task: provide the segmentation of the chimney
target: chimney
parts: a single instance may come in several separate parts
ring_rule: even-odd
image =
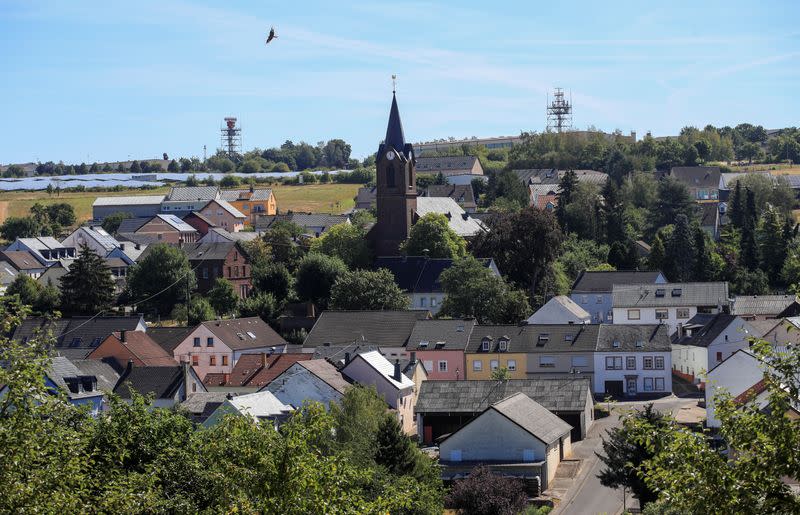
[[[124,343],[126,342],[126,330],[121,330],[120,333],[120,341]]]
[[[266,368],[267,366],[267,354],[263,353],[259,356],[261,357],[260,362],[262,368]]]
[[[181,399],[181,402],[185,400],[188,396],[190,391],[190,367],[188,362],[182,362],[181,366],[183,374],[184,386],[184,392]]]
[[[134,366],[134,363],[132,359],[129,359],[126,367],[125,374],[126,376],[130,374]]]
[[[134,247],[136,250],[140,250],[141,249],[141,245],[137,243],[134,246]]]
[[[125,243],[121,242],[120,243],[120,250],[124,251],[125,249]]]
[[[229,400],[233,399],[233,394],[231,393],[227,393],[226,395],[226,399]]]
[[[345,366],[349,364],[351,359],[351,355],[350,352],[345,352],[344,361]]]
[[[411,351],[410,354],[410,363],[413,367],[414,364],[415,366],[417,361],[416,356],[416,351]]]
[[[395,359],[393,379],[399,382],[401,379],[401,373],[400,368],[399,359]]]

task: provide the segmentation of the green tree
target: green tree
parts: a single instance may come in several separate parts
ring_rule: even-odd
[[[428,213],[419,219],[412,227],[407,241],[402,244],[401,250],[405,255],[414,256],[426,256],[434,258],[455,258],[464,256],[466,252],[466,245],[465,240],[451,229],[447,217],[439,213]]]
[[[111,309],[115,299],[115,284],[109,269],[105,261],[86,245],[82,245],[79,250],[78,256],[72,264],[67,273],[60,279],[61,308],[64,313],[75,315],[91,315]]]
[[[371,262],[371,253],[364,228],[354,224],[344,223],[333,226],[320,237],[312,241],[310,251],[340,258],[350,269],[368,267]]]
[[[59,289],[52,284],[48,282],[48,284],[40,288],[39,292],[33,305],[35,311],[43,315],[47,315],[56,312],[61,303],[60,294]]]
[[[602,454],[596,453],[605,466],[598,475],[602,485],[611,488],[618,488],[622,487],[630,490],[635,498],[639,500],[640,506],[643,510],[648,504],[657,500],[659,494],[649,487],[644,478],[640,475],[639,470],[643,463],[653,457],[656,453],[656,449],[650,450],[644,445],[637,442],[633,437],[636,431],[636,424],[646,424],[657,431],[667,427],[668,420],[654,408],[653,404],[648,404],[643,411],[634,411],[625,415],[621,427],[614,427],[603,437],[602,448]]]
[[[405,434],[396,416],[385,414],[378,427],[376,438],[376,445],[375,462],[384,467],[391,473],[397,475],[413,475],[417,467],[417,452],[411,439]]]
[[[526,318],[532,313],[524,292],[510,288],[503,279],[497,276],[487,267],[475,258],[469,256],[455,262],[450,268],[441,273],[440,280],[445,296],[439,315],[456,318],[467,317],[475,317],[480,324],[494,324],[517,323]]]
[[[751,190],[747,188],[746,193],[745,209],[742,222],[741,241],[741,254],[740,252],[741,265],[745,267],[749,270],[755,270],[758,266],[759,262],[758,247],[755,234],[757,221],[757,214],[755,204],[755,193]]]
[[[690,281],[694,275],[696,254],[694,233],[688,219],[685,214],[680,214],[676,217],[674,229],[666,249],[663,271],[670,281],[675,282],[683,282]]]
[[[277,262],[267,262],[252,265],[252,283],[255,290],[260,293],[271,294],[278,303],[285,301],[290,295],[293,284],[293,278],[284,264]]]
[[[578,181],[577,176],[573,170],[568,170],[559,181],[558,196],[557,194],[558,203],[555,210],[557,220],[562,229],[565,233],[569,233],[567,210],[568,206],[572,203],[573,197],[578,187]]]
[[[214,283],[213,287],[208,291],[207,298],[211,306],[219,316],[223,316],[235,314],[239,302],[239,298],[234,287],[233,283],[223,278],[217,278]]]
[[[657,235],[656,236],[651,247],[651,251],[647,261],[649,269],[662,271],[665,263],[666,250],[662,238]]]
[[[339,276],[331,289],[330,304],[330,309],[343,310],[403,310],[408,308],[409,301],[407,297],[395,282],[393,274],[384,268],[376,271],[363,270],[347,271]]]
[[[446,506],[465,514],[517,515],[523,511],[527,502],[527,496],[524,489],[524,484],[520,479],[503,476],[492,473],[488,467],[482,466],[472,470],[466,478],[455,481],[446,500]]]
[[[134,160],[131,164],[128,171],[132,174],[140,174],[142,173],[142,169],[140,163],[136,160]]]
[[[132,304],[136,305],[140,312],[153,312],[162,315],[170,314],[175,305],[186,301],[189,292],[194,291],[197,283],[195,273],[190,266],[186,254],[177,248],[166,244],[154,244],[148,248],[146,255],[128,270],[126,297]]]
[[[336,430],[336,439],[340,449],[356,467],[364,468],[374,461],[377,447],[377,436],[380,425],[387,413],[387,407],[386,403],[373,386],[353,385],[343,396],[340,402],[330,406],[330,411],[335,420]]]
[[[626,234],[625,228],[624,211],[625,210],[624,201],[617,185],[610,177],[606,182],[602,191],[603,203],[599,206],[605,231],[605,241],[610,245],[616,242],[624,241]]]
[[[0,227],[0,236],[7,241],[12,242],[18,238],[24,238],[35,237],[45,235],[46,232],[41,223],[31,216],[24,217],[7,217]]]
[[[761,269],[763,269],[772,284],[779,284],[781,279],[781,272],[783,268],[787,253],[787,242],[784,232],[784,222],[772,206],[768,206],[763,213],[757,229],[756,240],[759,250]]]
[[[115,212],[108,216],[103,220],[102,225],[103,229],[110,234],[115,234],[119,228],[123,220],[130,218],[134,218],[133,214],[128,212]]]
[[[5,292],[5,296],[17,296],[19,300],[23,305],[32,306],[36,303],[41,289],[40,284],[34,279],[28,275],[23,273],[19,273],[7,288]]]
[[[517,209],[530,205],[530,199],[528,189],[514,172],[510,170],[502,170],[504,171],[490,175],[487,185],[484,200],[485,206],[493,206],[499,199],[504,199]]]
[[[331,295],[331,291],[337,279],[347,271],[347,267],[341,259],[316,253],[309,253],[300,261],[295,280],[295,289],[300,300],[313,302],[324,310],[327,306]]]
[[[296,224],[288,222],[277,222],[265,232],[262,238],[266,246],[267,253],[270,255],[273,261],[284,264],[291,271],[295,270],[304,253],[303,248],[297,243],[297,239],[302,233],[304,229]]]
[[[188,318],[188,323],[190,326],[194,326],[202,322],[215,319],[217,315],[208,299],[197,296],[191,298],[187,314]]]
[[[671,177],[666,177],[658,183],[658,191],[656,204],[651,214],[651,225],[654,231],[661,227],[674,223],[679,214],[684,214],[687,218],[691,220],[693,216],[694,204],[687,188],[684,184]]]
[[[61,202],[47,205],[46,208],[47,217],[51,225],[56,225],[60,227],[69,227],[75,224],[76,218],[73,206],[68,203]]]
[[[634,170],[634,164],[630,157],[625,154],[618,146],[610,152],[606,158],[604,166],[604,171],[608,174],[610,179],[614,181],[617,186],[621,185],[625,179],[627,179]]]
[[[240,316],[247,317],[257,316],[261,318],[275,329],[279,329],[278,318],[281,313],[281,305],[271,293],[258,292],[249,296],[241,301],[239,308]]]
[[[740,229],[742,228],[746,210],[745,203],[745,197],[742,191],[742,184],[740,180],[736,180],[733,191],[731,193],[729,203],[729,213],[731,224],[735,227]]]

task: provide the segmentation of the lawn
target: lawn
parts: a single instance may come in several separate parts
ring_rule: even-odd
[[[766,171],[771,171],[777,174],[787,174],[796,175],[800,174],[800,165],[776,164],[754,164],[750,165],[730,165],[731,170],[735,172]]]
[[[279,212],[285,212],[289,210],[319,213],[341,213],[353,207],[359,184],[329,184],[297,185],[277,185],[272,188],[276,196]],[[166,194],[170,187],[163,187],[154,190],[111,192],[67,192],[57,196],[49,196],[45,191],[29,192],[0,192],[0,222],[11,216],[26,216],[36,201],[45,204],[60,202],[69,202],[74,208],[79,221],[89,220],[92,216],[92,205],[95,199],[100,196],[145,195]]]

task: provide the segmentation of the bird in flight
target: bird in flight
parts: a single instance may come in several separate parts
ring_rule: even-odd
[[[271,27],[265,44],[269,44],[272,40],[277,38],[278,37],[275,33],[275,31],[274,27]]]

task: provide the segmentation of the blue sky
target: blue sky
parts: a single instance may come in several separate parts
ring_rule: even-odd
[[[544,129],[546,94],[558,85],[572,92],[575,126],[670,136],[686,125],[757,123],[769,128],[800,125],[800,1],[592,2],[379,2],[235,1],[138,0],[134,2],[3,0],[0,4],[3,122],[0,126],[0,159],[1,163],[35,161],[85,162],[161,156],[201,156],[204,143],[211,153],[218,145],[218,130],[223,117],[234,114],[242,121],[244,148],[277,146],[287,139],[315,142],[340,137],[351,143],[356,158],[374,152],[384,132],[391,98],[391,74],[398,74],[398,97],[407,139],[418,142],[442,137],[495,136]],[[275,25],[280,38],[265,48],[264,38],[270,25]]]

